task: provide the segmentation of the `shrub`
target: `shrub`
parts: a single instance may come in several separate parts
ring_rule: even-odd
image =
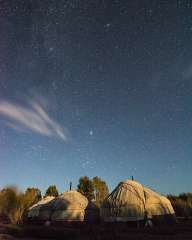
[[[51,185],[51,187],[50,185],[46,191],[45,196],[52,196],[57,197],[59,194],[56,186],[55,185]]]
[[[183,217],[188,217],[192,216],[192,193],[183,193],[178,196],[170,195],[168,195],[168,197],[171,202],[176,214],[176,216]]]
[[[37,200],[37,196],[36,191],[28,191],[28,190],[24,193],[20,192],[14,187],[7,187],[0,192],[0,214],[6,217],[8,217],[9,221],[13,224],[21,224],[23,221],[29,207],[33,205]]]

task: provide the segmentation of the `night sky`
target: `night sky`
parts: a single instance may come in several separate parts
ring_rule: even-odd
[[[13,183],[23,189],[29,186],[37,186],[43,191],[51,184],[56,184],[60,192],[69,188],[69,182],[73,181],[73,187],[76,187],[79,177],[85,175],[92,177],[97,175],[105,179],[111,190],[121,181],[132,176],[142,183],[162,193],[176,193],[192,191],[192,1],[169,1],[153,0],[149,1],[125,0],[26,0],[4,1],[0,0],[0,188]]]

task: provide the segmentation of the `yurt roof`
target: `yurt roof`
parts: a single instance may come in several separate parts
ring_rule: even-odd
[[[130,197],[130,193],[134,196],[141,202],[145,205],[145,204],[158,203],[163,201],[164,203],[167,202],[167,204],[170,204],[169,200],[165,197],[154,191],[144,186],[138,182],[134,180],[125,180],[121,182],[120,182],[116,188],[112,191],[104,201],[102,205],[105,207],[109,206],[110,202],[114,207],[117,206],[122,205],[122,204],[130,201],[134,201],[134,198]]]
[[[125,180],[120,182],[119,184],[126,184],[136,187],[142,187],[142,184],[134,180],[131,180],[127,179]]]
[[[87,207],[88,203],[88,201],[86,197],[84,196],[79,192],[75,190],[70,190],[65,192],[54,200],[54,209],[85,209]]]
[[[29,210],[33,209],[35,207],[40,207],[40,206],[48,203],[54,199],[56,198],[52,196],[48,196],[44,198],[39,201],[35,204],[30,207]]]
[[[133,180],[126,180],[119,183],[117,187],[113,190],[103,202],[101,206],[101,216],[104,221],[130,221],[141,220],[145,219],[146,213],[150,217],[155,216],[170,215],[174,215],[174,211],[170,202],[167,198],[161,195],[150,189],[145,187],[141,184]]]

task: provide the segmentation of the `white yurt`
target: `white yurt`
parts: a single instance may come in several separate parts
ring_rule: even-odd
[[[140,221],[148,219],[156,219],[160,218],[163,219],[174,218],[174,211],[170,202],[167,198],[145,187],[141,184],[135,181],[131,180],[127,180],[120,183],[104,201],[101,206],[100,213],[102,220],[108,222],[121,222],[136,221]]]
[[[52,215],[51,218],[52,221],[82,221],[84,220],[85,210],[88,204],[88,202],[87,198],[80,193],[76,191],[72,190],[74,191],[67,191],[65,192],[56,199],[55,200],[53,206],[54,210]]]
[[[54,210],[51,217],[51,221],[57,222],[60,221],[87,221],[91,222],[93,221],[97,221],[99,217],[99,211],[97,207],[96,207],[94,203],[88,201],[88,199],[79,192],[75,190],[71,190],[65,192],[57,198],[54,200],[53,207]]]
[[[28,218],[32,220],[43,221],[47,222],[46,221],[48,220],[55,223],[57,222],[80,221],[84,221],[93,222],[98,220],[99,216],[99,210],[94,203],[90,202],[89,202],[87,198],[77,191],[73,190],[70,190],[65,192],[61,195],[55,198],[53,197],[47,197],[36,204],[30,208],[28,214]]]
[[[48,196],[44,198],[37,203],[30,207],[28,213],[28,218],[32,220],[40,220],[44,221],[45,220],[49,220],[51,216],[52,210],[52,204],[55,197],[51,196]]]

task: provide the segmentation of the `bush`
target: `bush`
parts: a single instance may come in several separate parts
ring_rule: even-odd
[[[7,217],[12,224],[19,224],[23,223],[23,221],[29,207],[33,205],[37,200],[37,196],[36,191],[28,191],[28,190],[24,193],[20,192],[14,187],[7,187],[0,192],[0,214],[3,216]]]
[[[16,207],[17,203],[17,196],[16,192],[17,192],[16,188],[12,187],[8,187],[10,188],[3,189],[0,193],[0,214],[3,215],[7,216],[11,210],[12,209]]]
[[[45,196],[46,197],[47,196],[51,196],[58,197],[59,194],[56,186],[55,185],[51,185],[51,187],[50,185],[46,191]]]
[[[170,195],[168,195],[168,197],[171,202],[176,214],[176,216],[181,217],[188,217],[192,216],[192,193],[183,193],[178,196]]]

